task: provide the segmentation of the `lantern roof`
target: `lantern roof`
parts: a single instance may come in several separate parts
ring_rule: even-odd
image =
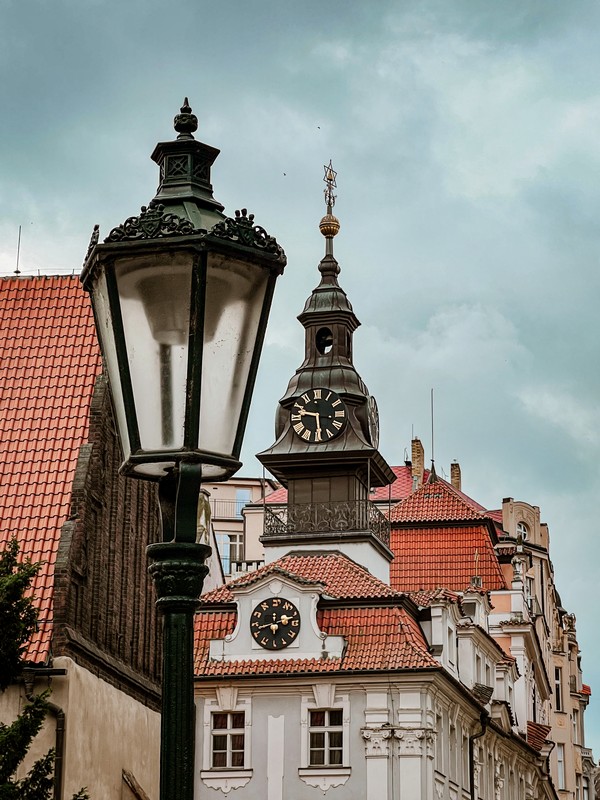
[[[179,113],[174,118],[174,127],[178,135],[175,140],[157,143],[151,157],[160,167],[160,181],[153,203],[162,205],[165,212],[174,214],[183,219],[189,220],[195,228],[209,229],[224,219],[222,204],[214,198],[211,180],[211,168],[219,154],[219,150],[194,138],[194,133],[198,127],[198,121],[186,97]]]

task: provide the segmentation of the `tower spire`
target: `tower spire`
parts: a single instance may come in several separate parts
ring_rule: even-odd
[[[324,181],[326,185],[324,192],[326,207],[326,214],[321,220],[319,224],[320,231],[326,239],[326,256],[333,256],[333,239],[340,230],[340,222],[333,214],[333,209],[336,200],[336,196],[333,191],[337,186],[336,179],[338,174],[333,168],[331,158],[329,164],[324,166]]]

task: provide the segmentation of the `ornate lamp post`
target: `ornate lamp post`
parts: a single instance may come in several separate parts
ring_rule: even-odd
[[[163,616],[163,662],[160,800],[192,800],[194,777],[193,618],[206,573],[210,547],[197,541],[197,513],[201,479],[225,480],[240,468],[239,455],[275,284],[287,261],[281,247],[243,210],[232,219],[222,215],[223,206],[213,197],[209,171],[219,151],[193,138],[198,123],[186,99],[174,122],[177,140],[157,144],[151,158],[160,166],[160,186],[151,204],[113,230],[101,244],[96,226],[82,272],[83,287],[90,293],[124,455],[121,471],[131,477],[158,481],[163,541],[149,546],[150,572],[157,588],[157,605]]]

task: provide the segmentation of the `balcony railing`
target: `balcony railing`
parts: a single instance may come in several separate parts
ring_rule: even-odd
[[[236,500],[214,500],[209,500],[212,518],[219,518],[242,519],[242,509],[251,501],[245,500],[240,501]]]
[[[233,579],[257,570],[265,564],[264,560],[243,560],[239,561],[230,561],[230,573],[231,579]]]
[[[292,504],[285,506],[266,505],[265,510],[264,538],[281,536],[292,533],[311,533],[317,536],[328,536],[336,533],[369,531],[385,545],[389,548],[390,538],[390,522],[379,510],[376,505],[367,500],[316,503]]]

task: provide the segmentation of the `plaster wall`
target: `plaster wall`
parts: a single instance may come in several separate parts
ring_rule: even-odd
[[[151,799],[158,798],[159,774],[160,715],[66,658],[56,658],[55,666],[67,667],[68,677],[53,695],[54,702],[60,703],[66,712],[66,753],[65,798],[69,796],[83,785],[88,787],[92,798],[107,800],[120,800],[122,789],[122,769],[130,771]]]
[[[82,787],[87,787],[92,800],[122,800],[123,794],[122,770],[129,770],[151,800],[157,800],[159,779],[160,715],[78,665],[68,657],[57,657],[52,667],[67,669],[67,676],[52,677],[50,701],[65,711],[65,741],[63,797],[69,798]],[[34,741],[18,776],[24,775],[35,761],[55,745],[55,718],[50,714],[43,728]],[[0,721],[11,722],[27,702],[22,684],[10,687],[0,698]],[[39,693],[48,687],[48,680],[35,683],[34,692]]]
[[[237,800],[313,800],[324,797],[335,800],[461,800],[469,797],[467,748],[468,736],[480,730],[477,709],[464,703],[454,689],[414,676],[402,683],[396,675],[391,682],[373,682],[347,679],[329,684],[322,678],[315,677],[314,682],[240,680],[232,682],[227,689],[196,684],[197,715],[196,800],[233,798]],[[319,778],[322,768],[303,769],[303,741],[308,742],[307,724],[303,722],[302,709],[308,703],[317,704],[321,692],[328,696],[333,706],[348,698],[344,716],[348,723],[348,750],[344,757],[345,777],[342,769],[329,771],[341,773],[338,779]],[[478,797],[492,800],[498,788],[506,788],[502,797],[526,798],[525,793],[519,794],[518,780],[535,769],[530,755],[507,737],[489,729],[476,748]],[[235,775],[212,779],[210,767],[210,714],[222,701],[234,703],[235,707],[246,711],[246,736],[250,739],[244,773],[237,784]],[[526,797],[537,799],[550,796],[541,789]],[[331,707],[324,696],[321,707]]]

